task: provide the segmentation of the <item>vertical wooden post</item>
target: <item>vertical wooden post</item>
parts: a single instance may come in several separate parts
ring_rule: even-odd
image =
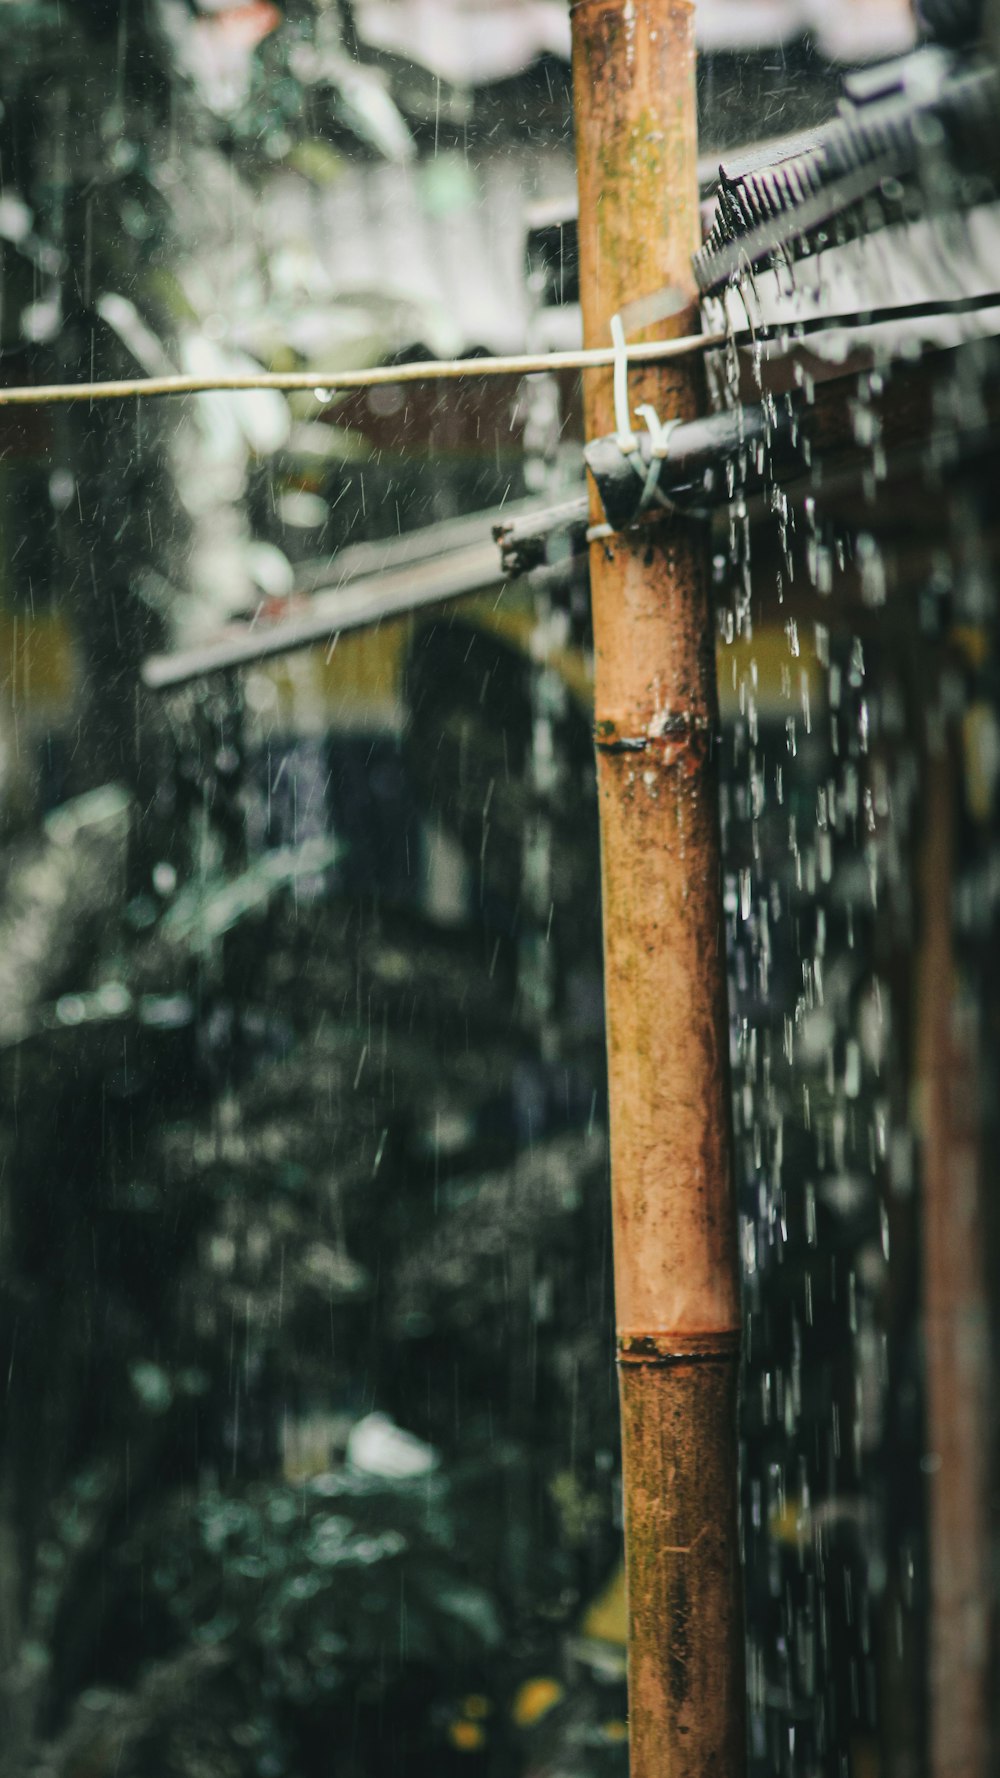
[[[984,1262],[983,1178],[975,1006],[959,982],[952,928],[956,808],[960,797],[954,747],[946,741],[927,757],[920,881],[922,937],[917,963],[918,1015],[916,1069],[922,1181],[923,1317],[928,1452],[930,1772],[933,1778],[985,1778],[990,1769],[989,1727],[992,1660],[989,1573],[991,1563],[989,1434],[991,1415],[989,1304]]]
[[[721,910],[716,758],[718,715],[705,537],[685,519],[592,546],[592,592],[596,658],[596,735],[601,819],[616,1295],[624,1463],[632,1778],[737,1778],[745,1762],[744,1650],[736,1510],[736,1400],[740,1314],[729,1130],[726,985]],[[612,314],[669,284],[689,299],[669,331],[689,331],[698,324],[689,258],[699,244],[693,0],[579,0],[572,8],[581,282],[585,343],[607,344]],[[662,420],[695,413],[699,400],[697,373],[680,366],[633,373],[632,404],[651,401]],[[584,390],[588,437],[615,431],[611,374],[592,374]]]

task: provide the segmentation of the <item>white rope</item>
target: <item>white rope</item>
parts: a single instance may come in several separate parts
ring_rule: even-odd
[[[386,385],[503,376],[520,376],[563,370],[609,369],[620,363],[656,363],[716,349],[726,343],[725,332],[714,332],[624,347],[624,354],[615,346],[556,352],[447,360],[427,360],[348,371],[257,373],[229,376],[199,376],[183,374],[90,382],[0,387],[0,407],[197,394],[220,391],[239,392],[268,389],[286,393],[311,392],[326,406],[337,393]]]
[[[106,382],[29,382],[0,388],[0,407],[35,407],[53,402],[123,402],[142,395],[209,395],[219,388],[236,394],[243,389],[278,389],[285,395],[306,390],[325,404],[347,389],[374,389],[381,384],[489,377],[527,377],[552,370],[605,370],[623,364],[659,364],[672,357],[689,357],[692,352],[713,352],[730,341],[741,345],[752,337],[747,326],[683,336],[678,340],[652,340],[640,345],[593,347],[577,352],[522,352],[511,357],[460,357],[421,359],[410,364],[379,364],[370,370],[262,370],[237,377],[124,377]],[[849,315],[806,315],[793,322],[775,322],[755,328],[758,340],[777,338],[787,348],[816,332],[835,332],[844,327],[871,327],[889,322],[932,320],[942,315],[971,315],[980,309],[1000,309],[1000,289],[978,295],[930,302],[896,302],[885,308],[852,309]],[[626,410],[623,437],[633,437]]]
[[[30,405],[268,389],[284,392],[312,392],[325,404],[338,392],[414,382],[497,376],[519,376],[562,370],[589,370],[641,363],[651,364],[717,349],[728,342],[742,344],[751,337],[748,328],[733,328],[661,341],[559,352],[446,360],[417,361],[356,371],[255,373],[209,377],[184,374],[74,383],[0,386],[0,405]],[[780,339],[786,347],[811,334],[914,320],[1000,308],[1000,289],[970,297],[893,305],[837,314],[811,315],[792,322],[757,326],[757,340]],[[633,437],[626,410],[622,437]]]

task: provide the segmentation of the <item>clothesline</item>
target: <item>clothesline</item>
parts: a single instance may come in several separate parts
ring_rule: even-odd
[[[613,347],[503,356],[416,361],[354,370],[331,372],[263,372],[224,376],[176,374],[143,378],[0,388],[0,405],[26,405],[209,393],[272,390],[287,393],[313,391],[323,403],[339,392],[389,385],[483,377],[518,376],[561,370],[580,370],[611,367],[617,358]],[[723,331],[629,346],[626,353],[631,363],[654,363],[723,346],[727,336]]]
[[[833,315],[819,313],[790,321],[721,329],[661,341],[627,344],[623,351],[613,346],[538,353],[417,361],[335,372],[250,372],[226,377],[179,374],[98,381],[0,387],[0,406],[25,406],[160,397],[219,392],[277,391],[282,393],[311,392],[326,405],[335,394],[386,385],[611,368],[624,356],[628,364],[653,364],[721,348],[730,342],[740,345],[777,339],[790,344],[805,336],[845,329],[965,314],[1000,307],[1000,290],[975,295],[874,307]]]

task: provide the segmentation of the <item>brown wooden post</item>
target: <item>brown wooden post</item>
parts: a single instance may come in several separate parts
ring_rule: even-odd
[[[917,1120],[921,1135],[922,1223],[930,1581],[929,1678],[931,1778],[984,1778],[991,1769],[989,1737],[992,1672],[989,1430],[991,1423],[990,1335],[985,1243],[976,1009],[972,995],[961,985],[951,924],[955,873],[955,821],[961,793],[953,744],[946,741],[928,755],[923,803],[924,828],[920,874],[922,936],[917,962]]]
[[[736,1519],[736,1404],[740,1310],[730,1146],[725,965],[722,932],[716,758],[718,715],[705,537],[690,520],[675,519],[591,546],[596,662],[596,734],[601,819],[616,1295],[624,1461],[632,1778],[737,1778],[745,1762],[745,1700],[742,1598]],[[606,344],[612,314],[667,285],[683,292],[684,306],[666,331],[687,332],[698,325],[689,257],[699,244],[693,0],[580,0],[572,7],[581,283],[585,344]],[[694,414],[699,404],[698,374],[678,364],[632,373],[631,403],[652,402],[662,420]],[[589,373],[584,391],[588,437],[616,431],[610,373]]]

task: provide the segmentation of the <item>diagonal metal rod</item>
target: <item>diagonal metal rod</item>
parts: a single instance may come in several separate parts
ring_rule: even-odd
[[[362,577],[342,589],[335,588],[315,594],[302,609],[270,625],[235,624],[198,646],[148,657],[142,664],[141,677],[148,690],[167,691],[219,672],[239,669],[322,643],[332,644],[339,635],[413,613],[425,607],[499,586],[507,578],[501,569],[495,544],[488,539],[429,562],[404,566]]]

